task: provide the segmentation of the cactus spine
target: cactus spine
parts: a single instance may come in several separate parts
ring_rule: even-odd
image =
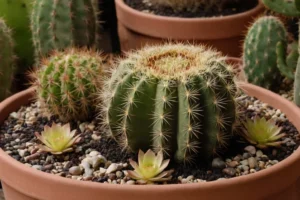
[[[274,90],[281,78],[280,70],[277,67],[277,59],[276,48],[279,41],[286,50],[287,46],[287,33],[284,26],[278,18],[270,16],[266,17],[262,17],[257,20],[248,31],[244,44],[244,56],[243,56],[245,68],[245,72],[249,82],[250,82],[263,87]]]
[[[171,45],[148,47],[135,53],[130,54],[128,58],[120,62],[119,66],[115,69],[102,94],[103,105],[104,126],[108,128],[108,132],[124,147],[136,152],[140,149],[145,150],[152,148],[157,151],[163,150],[166,155],[174,156],[179,161],[190,162],[199,156],[208,157],[227,146],[232,134],[234,124],[236,120],[236,106],[235,97],[237,89],[233,79],[232,68],[224,63],[218,53],[201,47],[177,44]]]
[[[81,47],[93,47],[96,39],[97,24],[96,13],[97,8],[92,7],[96,4],[89,0],[36,0],[34,4],[31,19],[31,27],[33,34],[33,40],[36,51],[37,62],[41,56],[47,56],[53,49],[62,50],[66,48],[74,46]]]
[[[86,50],[69,49],[62,52],[55,52],[49,59],[42,61],[41,68],[34,72],[32,76],[34,80],[33,85],[37,87],[37,97],[40,102],[46,106],[51,114],[58,115],[63,121],[72,120],[84,120],[91,116],[96,105],[95,100],[96,89],[101,87],[99,80],[99,76],[101,76],[103,71],[102,67],[103,61],[101,56],[94,52]]]
[[[0,101],[4,100],[10,93],[14,71],[14,65],[15,57],[13,51],[13,42],[12,38],[11,31],[7,26],[3,19],[1,17],[0,19]]]

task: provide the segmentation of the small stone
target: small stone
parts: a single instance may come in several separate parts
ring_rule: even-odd
[[[89,156],[93,156],[91,157],[96,156],[101,154],[97,151],[91,151],[89,154]]]
[[[115,180],[116,178],[116,174],[112,173],[108,174],[109,179],[111,180]]]
[[[265,162],[261,161],[260,162],[259,160],[258,165],[260,169],[264,169],[265,165]]]
[[[255,155],[256,153],[256,148],[254,146],[250,145],[246,147],[243,149],[252,155]]]
[[[244,172],[249,171],[249,166],[242,166],[242,169]]]
[[[237,161],[232,161],[228,163],[227,162],[227,166],[234,168],[239,165],[239,162]]]
[[[194,178],[195,177],[191,175],[186,178],[189,182],[190,181],[194,179]]]
[[[74,166],[69,169],[69,173],[72,175],[81,175],[82,173],[82,169],[78,166]]]
[[[274,165],[278,163],[280,161],[276,160],[272,160],[271,159],[270,164]]]
[[[292,139],[290,142],[286,143],[286,146],[291,147],[291,146],[295,146],[296,144]]]
[[[236,172],[237,171],[233,168],[225,168],[224,170],[223,168],[223,173],[224,173],[230,176],[235,176]]]
[[[105,163],[106,161],[106,160],[103,156],[99,155],[97,156],[96,156],[91,159],[92,166],[95,170],[96,169],[100,166],[101,163]]]
[[[101,136],[95,135],[97,134],[92,134],[92,136],[91,136],[93,140],[97,141],[101,139]]]
[[[269,159],[267,155],[262,155],[261,158],[261,160],[267,162],[265,161],[269,161]]]
[[[106,173],[107,174],[109,174],[118,170],[119,166],[117,165],[119,164],[113,163],[107,168]]]
[[[133,185],[135,185],[135,181],[131,180],[130,180],[126,182],[126,184]]]
[[[38,170],[42,170],[42,166],[40,165],[34,165],[31,167]]]
[[[24,157],[26,152],[27,152],[26,148],[25,150],[18,150],[18,154],[22,157]]]
[[[220,158],[214,158],[212,162],[212,166],[213,168],[217,168],[222,169],[226,167],[226,163]]]
[[[247,159],[252,156],[248,153],[244,153],[243,155],[243,159]]]
[[[47,165],[46,165],[42,167],[42,171],[45,171],[53,169],[53,164],[49,164]]]
[[[31,160],[37,159],[40,155],[40,153],[37,153],[27,156],[24,158],[25,162],[27,162]]]
[[[242,155],[238,155],[234,157],[233,160],[239,162],[241,159],[242,161]]]
[[[264,153],[260,150],[259,149],[256,153],[256,155],[259,159],[263,154]]]
[[[117,171],[116,174],[117,177],[120,178],[124,175],[123,174],[121,171]]]
[[[253,169],[257,167],[257,161],[254,157],[250,157],[249,159],[248,157],[248,162],[250,169]]]
[[[248,166],[249,165],[248,160],[242,160],[240,163],[244,166]]]
[[[108,171],[104,168],[100,167],[99,171],[100,175],[102,175],[106,174],[106,171]]]
[[[254,169],[250,169],[250,173],[255,173],[257,171]]]

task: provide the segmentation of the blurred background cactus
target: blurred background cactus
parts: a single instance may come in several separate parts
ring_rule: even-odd
[[[0,17],[3,17],[7,24],[12,30],[12,33],[15,44],[15,51],[17,58],[18,56],[17,62],[17,66],[16,73],[23,73],[30,67],[31,67],[34,61],[34,51],[32,42],[31,38],[30,23],[30,16],[32,5],[33,0],[0,0]]]
[[[152,148],[157,152],[161,150],[172,158],[175,154],[176,160],[187,162],[194,161],[198,157],[209,157],[228,146],[237,117],[237,111],[235,99],[237,90],[232,69],[218,53],[200,46],[178,44],[174,45],[169,45],[149,47],[133,53],[126,59],[122,60],[117,68],[113,70],[112,78],[107,81],[102,93],[104,125],[108,130],[109,134],[125,148],[135,152],[140,149],[145,150]]]
[[[13,49],[14,49],[12,34],[10,28],[8,28],[5,22],[1,17],[0,20],[0,102],[10,95],[10,90],[11,88],[14,71],[15,63],[15,57]]]
[[[94,47],[96,43],[98,26],[99,26],[97,16],[98,9],[94,0],[62,0],[58,1],[54,0],[36,0],[34,3],[31,19],[31,27],[33,34],[33,41],[35,49],[36,60],[38,64],[40,58],[48,55],[54,50],[62,50],[66,48],[74,46],[79,47]]]
[[[61,120],[65,121],[72,120],[83,120],[92,117],[93,111],[96,105],[95,94],[96,92],[101,86],[99,79],[103,73],[103,61],[101,56],[97,53],[90,50],[69,49],[59,52],[54,52],[48,59],[44,59],[41,63],[41,65],[38,70],[34,71],[31,75],[33,79],[33,86],[37,86],[37,98],[39,102],[47,108],[50,113],[59,116]]]
[[[280,20],[272,16],[268,16],[259,18],[250,28],[245,39],[244,46],[244,54],[243,56],[245,68],[245,72],[247,76],[248,81],[254,84],[264,87],[268,89],[275,90],[278,88],[278,82],[280,82],[282,78],[278,67],[277,66],[277,59],[276,48],[279,41],[286,50],[288,43],[287,33],[283,24]]]
[[[248,72],[248,77],[250,82],[257,83],[252,75],[255,75],[252,72],[259,68],[261,69],[262,77],[266,77],[270,76],[270,71],[262,71],[262,69],[265,69],[264,66],[272,66],[272,69],[274,72],[276,67],[280,71],[282,75],[289,79],[294,79],[294,100],[297,105],[300,106],[300,68],[299,49],[299,45],[291,44],[290,46],[292,47],[288,53],[287,46],[286,31],[283,26],[279,20],[272,17],[268,17],[264,18],[265,27],[260,29],[260,33],[268,31],[267,35],[270,37],[261,37],[254,41],[254,46],[261,47],[262,51],[257,48],[256,58],[260,57],[263,58],[265,54],[272,55],[272,57],[265,57],[264,62],[263,66],[259,62],[251,63],[246,60],[249,60],[248,52],[252,51],[248,39],[254,39],[253,28],[254,30],[263,19],[259,19],[250,29],[247,36],[248,40],[246,39],[244,49],[244,58],[246,69],[245,71]],[[291,0],[287,1],[279,0],[262,0],[262,3],[269,9],[274,12],[287,17],[300,17],[300,0]],[[276,21],[277,26],[268,26],[268,24],[275,23]],[[276,54],[273,52],[276,48]],[[276,81],[275,84],[277,84],[280,82]],[[298,48],[298,53],[296,52]],[[300,30],[300,23],[299,28]]]

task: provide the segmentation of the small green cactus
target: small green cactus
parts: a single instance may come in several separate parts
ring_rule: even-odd
[[[14,52],[14,48],[12,36],[11,31],[7,26],[3,19],[1,17],[0,20],[0,101],[4,100],[5,98],[9,96],[13,78],[14,70],[15,59]]]
[[[244,58],[245,71],[248,81],[254,84],[273,90],[277,89],[278,83],[281,79],[281,75],[279,70],[277,66],[277,56],[276,52],[277,44],[280,43],[285,50],[288,44],[287,33],[285,28],[281,21],[277,18],[272,16],[260,17],[253,25],[252,25],[247,34],[244,44],[244,51],[243,60]]]
[[[40,57],[47,56],[52,50],[62,50],[66,48],[74,46],[79,47],[94,47],[96,40],[96,36],[98,28],[97,15],[97,8],[93,8],[96,4],[91,0],[35,0],[31,18],[31,27],[33,34],[33,41],[36,52],[36,58],[38,63]]]
[[[226,64],[223,59],[218,53],[200,46],[177,44],[169,44],[160,46],[147,47],[135,53],[130,54],[128,58],[121,61],[118,67],[113,71],[111,79],[107,81],[107,85],[102,92],[104,126],[108,129],[109,134],[124,147],[136,152],[140,149],[145,151],[151,148],[158,152],[162,150],[166,155],[173,156],[179,161],[189,162],[199,157],[209,157],[228,145],[229,139],[231,138],[237,115],[235,96],[237,91],[232,67]]]
[[[40,69],[39,69],[32,73],[33,85],[37,87],[37,98],[49,111],[52,114],[58,115],[63,121],[72,120],[82,120],[86,119],[92,115],[96,105],[95,94],[98,88],[100,88],[99,76],[101,77],[103,70],[102,66],[103,60],[101,56],[94,52],[86,50],[69,49],[62,52],[55,52],[49,59],[43,60]]]

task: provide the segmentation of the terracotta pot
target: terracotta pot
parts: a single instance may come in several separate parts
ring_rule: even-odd
[[[263,13],[264,9],[263,5],[260,3],[254,8],[246,12],[223,17],[205,18],[184,18],[160,16],[146,13],[133,9],[123,2],[123,0],[116,0],[116,6],[118,21],[119,34],[121,46],[121,50],[127,51],[140,48],[146,44],[153,44],[162,43],[162,41],[167,41],[171,39],[177,41],[188,41],[194,43],[203,43],[214,47],[221,51],[226,55],[237,57],[240,57],[242,48],[241,42],[246,31],[251,22],[258,16]]]
[[[195,200],[203,199],[210,200],[230,199],[233,200],[280,200],[284,199],[291,200],[298,200],[300,197],[300,181],[297,180],[300,174],[300,149],[297,149],[291,156],[272,167],[256,173],[226,180],[222,180],[211,182],[180,185],[151,185],[145,186],[104,184],[89,182],[77,181],[42,172],[26,166],[15,160],[0,149],[0,177],[2,180],[3,187],[6,200],[77,200],[87,199],[92,200],[125,200],[123,199],[138,200],[142,199],[147,200],[157,199],[178,200],[184,199]],[[300,109],[295,105],[289,101],[265,89],[249,84],[245,83],[240,86],[248,94],[255,97],[272,106],[283,111],[291,122],[295,125],[298,131],[300,131]],[[9,98],[0,104],[0,125],[10,113],[29,103],[33,96],[33,89],[28,89]],[[241,62],[237,59],[231,59],[232,63]]]

